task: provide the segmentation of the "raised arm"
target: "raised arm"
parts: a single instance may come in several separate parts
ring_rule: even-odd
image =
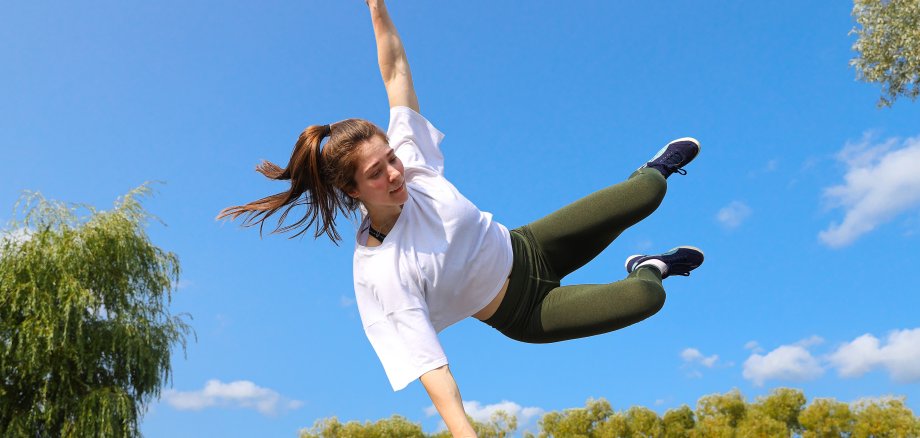
[[[459,389],[447,365],[445,365],[421,375],[420,379],[436,408],[447,426],[453,437],[476,437],[475,432],[468,420],[463,407]]]
[[[370,12],[375,35],[380,70],[387,92],[390,107],[401,106],[406,106],[420,113],[418,100],[414,88],[407,58],[402,42],[386,8],[384,0],[366,0]]]

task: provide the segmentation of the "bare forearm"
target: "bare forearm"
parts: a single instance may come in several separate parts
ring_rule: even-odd
[[[378,61],[384,81],[388,82],[398,73],[409,74],[408,63],[402,42],[383,1],[370,1],[368,4],[371,14],[377,47]]]
[[[423,374],[420,379],[439,413],[454,437],[476,437],[475,433],[466,416],[462,403],[462,399],[457,385],[447,365]]]
[[[408,61],[404,47],[394,24],[390,17],[385,4],[383,0],[366,0],[370,12],[375,36],[380,72],[386,88],[391,107],[396,106],[407,106],[419,112],[418,100],[415,93]]]

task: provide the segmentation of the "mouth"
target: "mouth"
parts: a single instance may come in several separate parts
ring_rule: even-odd
[[[391,194],[395,194],[399,193],[404,190],[405,185],[405,181],[404,181],[395,189],[390,191],[389,193]]]

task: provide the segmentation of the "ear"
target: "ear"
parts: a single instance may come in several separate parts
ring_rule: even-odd
[[[345,191],[346,194],[351,197],[357,199],[359,198],[359,192],[356,187],[353,187]]]

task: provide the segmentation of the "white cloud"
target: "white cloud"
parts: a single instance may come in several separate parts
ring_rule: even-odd
[[[716,218],[722,225],[728,228],[737,228],[751,215],[752,211],[746,204],[740,201],[734,201],[729,204],[718,211]]]
[[[681,353],[681,358],[687,363],[698,363],[708,368],[712,368],[718,360],[719,355],[714,355],[707,357],[703,355],[700,351],[694,348],[686,348]]]
[[[681,351],[680,356],[684,362],[681,368],[686,370],[686,377],[697,379],[704,377],[702,373],[698,368],[700,365],[707,368],[713,368],[718,362],[719,356],[717,355],[706,356],[696,348],[686,348]]]
[[[257,386],[252,382],[243,380],[224,383],[218,380],[209,380],[202,390],[183,392],[172,390],[165,391],[163,397],[174,408],[180,410],[199,410],[215,406],[254,409],[265,415],[274,415],[285,411],[297,409],[303,405],[302,401],[286,399],[275,391]]]
[[[836,367],[839,375],[848,378],[859,377],[876,368],[885,368],[893,380],[903,383],[908,383],[920,381],[920,328],[909,330],[895,330],[889,334],[885,345],[877,338],[870,334],[863,335],[841,346],[833,353],[829,357],[831,364]]]
[[[8,242],[15,247],[29,240],[34,232],[28,228],[17,228],[12,230],[0,230],[0,256],[2,256],[3,246]]]
[[[9,239],[16,243],[21,243],[26,241],[31,238],[33,232],[31,229],[22,227],[7,231],[3,231],[0,235],[2,235],[2,239]]]
[[[692,348],[686,348],[681,353],[681,357],[684,361],[689,362],[698,359],[702,357],[702,353],[696,349]]]
[[[838,374],[843,377],[858,377],[868,372],[878,364],[879,340],[873,336],[866,334],[849,343],[842,346],[834,353],[830,357],[831,362],[837,367]]]
[[[781,346],[764,355],[757,353],[752,354],[743,365],[743,378],[753,381],[756,386],[762,386],[766,380],[806,381],[823,375],[823,368],[807,348],[816,342],[816,338],[811,338],[797,344]]]
[[[871,135],[866,134],[860,142],[846,145],[836,157],[847,165],[844,183],[825,189],[824,196],[832,207],[840,207],[846,211],[842,223],[831,223],[828,228],[819,233],[819,240],[831,247],[842,247],[852,243],[858,238],[900,214],[920,207],[920,174],[916,168],[920,160],[920,136],[904,140],[890,139],[874,145]]]
[[[546,411],[537,407],[524,407],[514,402],[503,400],[502,402],[494,404],[484,405],[477,401],[464,401],[463,404],[464,409],[468,415],[478,422],[486,422],[490,421],[492,414],[500,410],[504,411],[510,415],[517,418],[519,431],[525,430]],[[426,414],[430,417],[438,414],[435,407],[432,405],[424,409]],[[445,430],[446,426],[442,421],[440,425],[440,430]]]
[[[808,349],[825,342],[821,337],[814,336],[790,345],[784,345],[764,355],[760,353],[762,348],[754,341],[750,341],[744,346],[753,352],[743,365],[743,377],[758,386],[762,386],[766,380],[784,380],[801,381],[816,378],[822,375],[825,369],[836,369],[838,376],[845,378],[858,378],[875,369],[885,369],[892,379],[899,383],[913,383],[920,382],[920,328],[891,331],[883,341],[870,334],[865,334],[836,348],[831,354],[815,357]],[[698,360],[703,355],[692,349],[688,349],[681,355],[686,359]]]
[[[802,340],[794,344],[795,345],[800,346],[806,348],[819,345],[823,343],[824,339],[816,335],[810,337]]]
[[[855,400],[849,403],[850,406],[857,409],[871,405],[887,405],[893,402],[901,401],[902,403],[906,401],[906,396],[884,395],[881,396],[863,397]]]

